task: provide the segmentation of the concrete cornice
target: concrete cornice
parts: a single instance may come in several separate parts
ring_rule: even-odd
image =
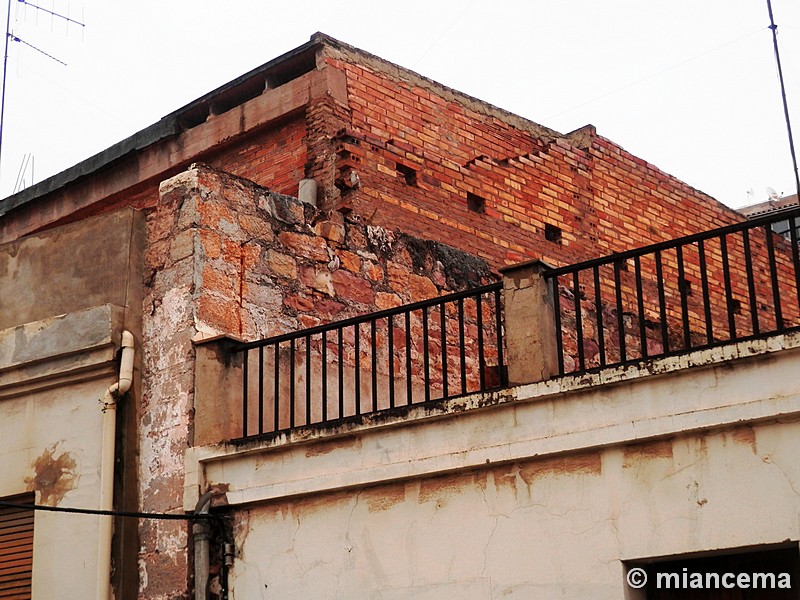
[[[115,372],[115,357],[123,320],[123,308],[111,305],[104,305],[72,313],[57,316],[0,331],[0,400],[81,381],[113,376]]]

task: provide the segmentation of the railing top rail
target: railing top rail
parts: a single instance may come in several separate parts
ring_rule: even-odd
[[[771,213],[767,215],[711,230],[698,233],[638,248],[545,271],[543,274],[547,279],[591,268],[646,255],[654,252],[672,249],[681,246],[722,236],[788,219],[800,217],[800,207],[794,209]]]
[[[301,338],[329,331],[337,330],[342,328],[369,322],[421,309],[500,290],[503,286],[502,282],[496,282],[487,285],[445,295],[392,308],[374,312],[301,330],[250,342],[242,343],[233,346],[232,351],[238,352]]]

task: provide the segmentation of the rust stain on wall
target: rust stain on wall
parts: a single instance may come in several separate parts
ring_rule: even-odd
[[[396,485],[383,486],[369,490],[365,490],[364,495],[370,513],[386,511],[392,508],[392,507],[405,501],[406,494],[405,491],[405,484],[394,484]]]
[[[361,438],[354,436],[349,438],[339,438],[334,440],[330,440],[315,442],[306,449],[306,457],[312,457],[328,454],[337,450],[346,449],[361,449]]]
[[[26,479],[27,491],[38,491],[40,495],[39,502],[44,505],[51,506],[57,506],[67,492],[77,487],[79,477],[76,460],[69,452],[63,452],[56,457],[56,444],[47,448],[41,456],[36,459],[32,465],[35,475]]]
[[[551,458],[522,465],[520,469],[520,477],[529,485],[534,479],[545,476],[574,475],[600,475],[602,467],[601,453],[591,453]]]
[[[758,454],[756,435],[755,430],[751,427],[745,427],[734,430],[732,435],[734,442],[748,445],[751,447],[753,454]]]
[[[468,475],[438,477],[421,481],[418,502],[421,504],[434,500],[441,504],[445,500],[452,495],[461,494],[468,483],[474,480],[474,475]]]
[[[673,459],[673,445],[671,440],[663,440],[653,442],[646,443],[628,446],[624,449],[624,457],[623,468],[631,468],[637,466],[641,461],[659,459]]]

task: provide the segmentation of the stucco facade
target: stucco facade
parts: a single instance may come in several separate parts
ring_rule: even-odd
[[[233,598],[646,598],[645,594],[626,585],[627,568],[660,558],[789,546],[797,553],[799,500],[796,438],[800,397],[795,373],[799,338],[795,335],[694,353],[680,359],[661,359],[641,369],[622,369],[587,377],[570,377],[519,387],[487,397],[474,396],[384,422],[329,429],[243,445],[210,445],[189,450],[186,467],[192,484],[224,490],[240,556],[232,571]],[[186,509],[194,503],[196,485],[187,486]]]
[[[0,499],[35,493],[32,597],[92,597],[103,587],[116,599],[263,598],[658,598],[625,584],[628,569],[664,558],[772,549],[797,554],[800,523],[798,426],[800,390],[793,373],[799,351],[796,264],[790,246],[760,247],[770,237],[754,232],[750,280],[732,263],[702,282],[716,294],[731,296],[706,314],[727,313],[740,332],[755,319],[782,330],[699,351],[563,376],[558,361],[574,365],[602,335],[635,341],[634,318],[670,333],[683,315],[689,338],[703,327],[700,252],[688,251],[678,286],[667,290],[662,315],[597,296],[604,323],[590,329],[591,307],[554,322],[554,301],[585,296],[579,278],[554,286],[545,273],[557,266],[742,221],[740,216],[585,128],[565,135],[522,119],[318,33],[309,43],[241,77],[81,165],[0,202]],[[101,481],[112,466],[114,525],[110,568],[103,567],[103,515],[45,512],[44,507],[98,509],[102,504]],[[616,287],[659,295],[658,278],[638,263],[616,268]],[[122,331],[132,334],[135,354],[131,390],[118,395]],[[312,330],[305,339],[246,353],[242,343]],[[383,316],[328,337],[319,328],[372,314]],[[108,443],[103,398],[116,400],[115,432]],[[772,314],[769,299],[784,295],[783,319]],[[488,290],[481,300],[457,294],[479,286]],[[459,296],[447,306],[424,303],[449,293]],[[678,269],[665,261],[664,278],[678,278]],[[770,288],[770,259],[778,282]],[[416,312],[394,313],[412,302]]]

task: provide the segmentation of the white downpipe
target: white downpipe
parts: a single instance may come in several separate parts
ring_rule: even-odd
[[[117,399],[127,392],[132,385],[134,356],[134,337],[129,331],[122,331],[122,352],[119,376],[119,381],[108,388],[100,401],[103,406],[100,487],[100,510],[113,511],[114,468],[116,429],[116,417]],[[109,515],[99,516],[97,589],[96,600],[107,600],[111,598],[111,564],[113,529],[113,517]]]
[[[205,519],[195,521],[192,527],[194,546],[195,590],[195,600],[206,600],[210,566],[210,529],[209,522]],[[207,515],[209,511],[212,497],[214,492],[209,490],[202,495],[196,505],[194,515]]]

